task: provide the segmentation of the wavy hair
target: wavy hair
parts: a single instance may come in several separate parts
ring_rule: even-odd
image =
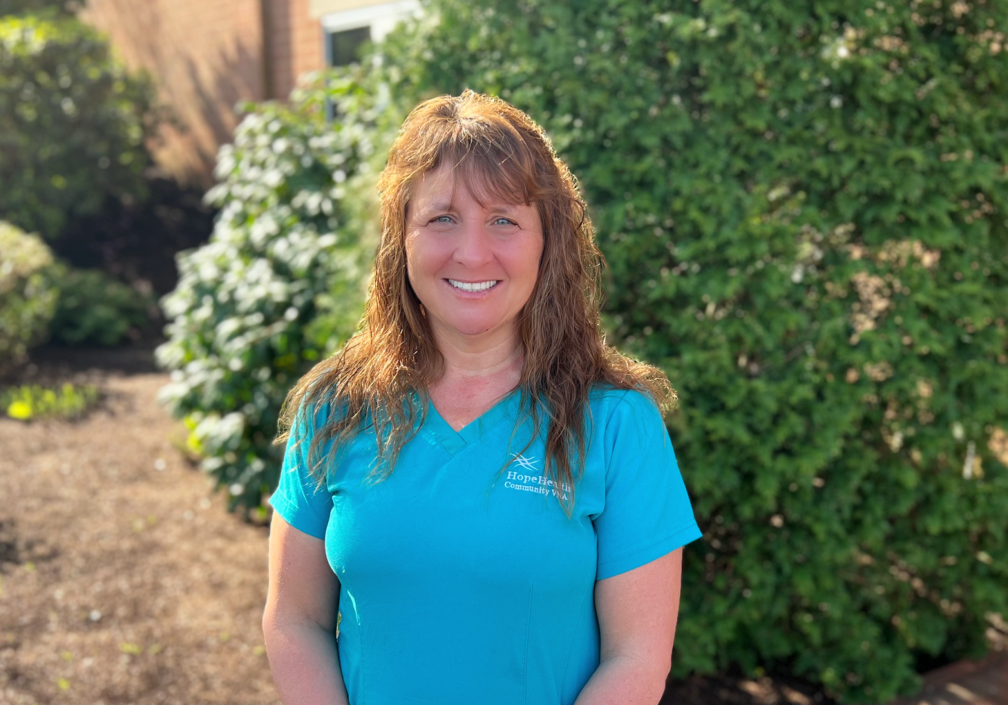
[[[398,454],[422,424],[429,399],[426,389],[442,375],[444,362],[419,301],[408,280],[405,241],[407,211],[419,177],[450,164],[456,183],[464,185],[476,199],[537,206],[545,243],[533,292],[517,317],[516,330],[524,358],[519,386],[521,418],[532,419],[535,439],[546,422],[544,474],[558,486],[572,487],[563,509],[570,515],[577,480],[582,471],[591,422],[587,394],[597,384],[647,393],[663,410],[675,404],[675,393],[664,374],[656,368],[627,357],[605,344],[600,318],[602,257],[594,242],[594,230],[571,172],[556,155],[545,131],[523,112],[502,100],[468,91],[459,96],[442,96],[422,102],[409,114],[392,146],[378,185],[382,233],[364,314],[360,326],[342,350],[313,367],[289,393],[281,413],[279,442],[285,441],[294,422],[329,412],[314,434],[308,452],[308,466],[321,484],[328,469],[357,434],[370,429],[376,436],[377,455],[371,476],[380,481],[393,471]]]

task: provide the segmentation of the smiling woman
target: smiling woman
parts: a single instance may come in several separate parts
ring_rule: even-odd
[[[467,347],[484,345],[492,338],[515,339],[514,323],[521,309],[529,299],[536,282],[543,246],[542,226],[536,205],[478,201],[465,185],[457,189],[455,176],[449,166],[442,167],[419,178],[413,201],[408,209],[405,244],[410,285],[423,304],[439,349],[449,345]]]
[[[307,374],[289,396],[283,420],[287,447],[280,485],[271,499],[270,584],[263,624],[274,679],[284,703],[526,703],[536,705],[658,702],[669,667],[678,607],[681,546],[699,536],[660,410],[675,397],[662,373],[605,346],[597,310],[600,260],[584,203],[542,130],[525,114],[500,100],[468,92],[425,101],[405,120],[379,184],[383,231],[362,328],[340,352]]]

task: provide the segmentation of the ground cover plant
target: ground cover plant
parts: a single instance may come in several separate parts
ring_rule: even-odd
[[[987,615],[1008,609],[1008,471],[997,455],[1008,421],[1008,387],[1008,165],[1008,5],[989,2],[826,2],[797,6],[749,1],[472,3],[446,0],[431,3],[428,19],[383,47],[385,64],[400,68],[391,92],[414,99],[468,87],[506,97],[541,121],[583,185],[608,262],[607,317],[615,342],[666,369],[681,398],[681,409],[668,420],[705,539],[687,550],[675,672],[775,668],[816,681],[850,702],[882,702],[914,687],[916,666],[982,652]]]
[[[54,419],[73,420],[81,418],[87,410],[97,403],[99,396],[97,387],[92,384],[76,385],[65,383],[56,388],[27,384],[0,391],[0,407],[9,418],[24,421],[40,419]]]

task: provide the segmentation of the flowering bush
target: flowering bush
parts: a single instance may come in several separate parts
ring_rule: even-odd
[[[171,370],[171,382],[161,397],[188,424],[190,448],[201,456],[203,468],[229,491],[233,507],[260,508],[262,496],[276,487],[282,450],[273,444],[279,411],[288,390],[313,363],[336,349],[353,331],[362,310],[368,267],[364,259],[374,238],[366,230],[374,175],[368,160],[375,151],[373,127],[382,107],[347,75],[326,90],[319,86],[293,94],[290,107],[275,103],[242,106],[247,114],[235,131],[234,144],[221,147],[215,174],[220,181],[206,196],[221,209],[209,244],[178,257],[180,279],[176,290],[163,299],[169,340],[157,350],[158,363]],[[327,94],[335,102],[342,119],[330,126],[324,125],[322,103]]]

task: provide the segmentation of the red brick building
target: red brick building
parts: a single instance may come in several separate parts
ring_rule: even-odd
[[[107,34],[120,56],[133,69],[145,68],[158,83],[160,99],[172,110],[177,124],[162,127],[163,142],[153,153],[161,169],[183,183],[210,186],[218,146],[229,141],[237,120],[233,107],[241,100],[285,99],[304,73],[351,61],[362,41],[380,39],[398,21],[419,8],[416,0],[159,0],[89,0],[83,18]]]

